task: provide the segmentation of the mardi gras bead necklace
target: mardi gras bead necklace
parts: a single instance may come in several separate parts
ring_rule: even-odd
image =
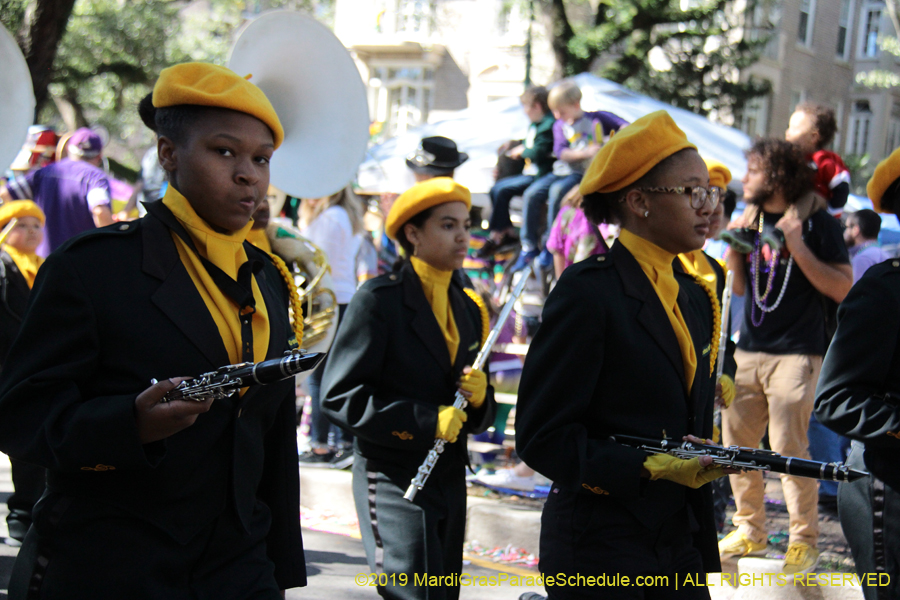
[[[775,310],[782,302],[789,280],[793,263],[793,256],[789,257],[781,290],[773,305],[767,306],[766,301],[772,290],[774,281],[776,275],[779,257],[779,253],[773,252],[768,262],[768,277],[765,292],[760,296],[759,289],[759,275],[761,268],[762,243],[761,242],[764,223],[764,212],[760,210],[758,229],[750,266],[753,277],[753,297],[754,303],[751,307],[751,321],[754,326],[759,327],[762,323],[766,314]]]

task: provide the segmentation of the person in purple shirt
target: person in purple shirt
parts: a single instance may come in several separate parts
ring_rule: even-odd
[[[844,221],[844,239],[848,247],[853,271],[853,279],[854,285],[869,268],[891,257],[878,245],[878,237],[881,226],[881,218],[874,210],[863,209],[856,212],[846,214]]]
[[[105,172],[100,168],[102,147],[102,141],[96,133],[86,128],[81,128],[72,135],[67,146],[69,157],[10,181],[0,191],[0,201],[31,199],[43,210],[46,216],[45,239],[36,251],[38,255],[45,257],[68,239],[81,232],[112,223],[110,185]]]
[[[540,254],[539,264],[546,270],[553,266],[552,254],[545,247],[542,252],[540,248],[546,244],[551,227],[559,210],[561,200],[569,190],[579,183],[592,158],[600,148],[605,138],[629,123],[613,113],[603,111],[586,112],[581,109],[582,92],[574,82],[568,80],[562,82],[550,90],[548,104],[556,120],[552,128],[556,160],[552,172],[536,180],[525,193],[526,202],[523,210],[522,251],[512,270],[518,270],[524,267]],[[542,238],[539,231],[545,200],[547,204],[547,228]]]

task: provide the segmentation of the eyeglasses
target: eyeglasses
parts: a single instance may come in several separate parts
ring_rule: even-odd
[[[677,187],[655,187],[637,188],[637,190],[656,193],[689,194],[691,198],[690,205],[695,210],[701,209],[708,201],[712,209],[715,209],[719,201],[721,192],[719,186],[714,186],[707,188],[696,186],[681,186]]]

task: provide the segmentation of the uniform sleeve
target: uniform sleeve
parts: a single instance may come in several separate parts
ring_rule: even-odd
[[[348,430],[361,439],[383,446],[397,449],[430,448],[433,443],[437,426],[437,407],[392,393],[385,392],[379,383],[391,367],[386,360],[387,342],[390,332],[376,295],[372,290],[362,288],[353,296],[330,352],[332,359],[327,362],[322,383],[323,394],[322,411],[334,423]],[[399,431],[411,433],[412,437],[403,439],[391,433]]]
[[[839,434],[880,447],[900,448],[900,410],[897,399],[886,401],[883,396],[885,383],[889,377],[900,334],[900,307],[896,297],[880,279],[875,277],[863,277],[852,289],[838,309],[838,326],[833,340],[827,352],[818,383],[815,413],[819,421]]]
[[[25,316],[20,334],[13,345],[0,382],[0,450],[16,458],[52,469],[74,471],[105,465],[120,470],[154,467],[163,457],[165,441],[144,445],[140,443],[134,413],[134,400],[142,390],[123,395],[87,397],[82,392],[93,378],[104,377],[99,368],[100,353],[96,316],[89,292],[80,279],[77,268],[66,253],[54,253],[41,268],[32,295],[32,303]]]
[[[560,485],[575,490],[583,488],[600,489],[620,498],[638,498],[641,490],[641,468],[646,456],[643,451],[598,438],[590,429],[590,411],[606,349],[603,314],[598,314],[597,303],[585,302],[585,298],[595,298],[598,292],[585,283],[584,279],[566,270],[545,304],[541,326],[530,347],[523,369],[516,409],[516,450],[528,465]]]

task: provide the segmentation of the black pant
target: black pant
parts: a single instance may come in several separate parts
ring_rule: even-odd
[[[416,577],[458,575],[462,572],[462,556],[466,519],[466,492],[464,467],[460,464],[458,469],[443,469],[440,474],[431,476],[422,490],[418,491],[414,502],[407,501],[403,496],[415,472],[386,465],[376,465],[356,453],[353,468],[353,492],[359,520],[361,534],[372,575],[387,585],[378,589],[383,598],[409,600],[456,600],[459,596],[459,586],[445,580],[438,585],[416,585]]]
[[[540,547],[540,569],[545,578],[563,576],[565,584],[544,585],[550,600],[575,599],[660,599],[697,600],[710,598],[707,588],[684,584],[705,580],[700,552],[692,544],[692,533],[697,527],[687,505],[655,529],[648,529],[634,518],[625,508],[608,498],[567,491],[554,485],[542,512]],[[602,577],[619,585],[591,585],[572,577]],[[629,576],[628,585],[624,585],[621,576]],[[656,578],[650,581],[646,580],[647,576]]]
[[[8,498],[7,503],[9,513],[7,520],[10,536],[19,540],[23,539],[25,534],[32,522],[32,515],[34,507],[45,490],[46,484],[46,470],[42,467],[21,461],[17,459],[10,458],[14,491]]]
[[[842,528],[850,546],[858,575],[874,573],[880,568],[890,575],[890,586],[867,586],[865,578],[861,582],[865,600],[900,600],[900,510],[900,492],[871,476],[851,482],[842,482],[838,489],[838,509]],[[852,468],[867,470],[863,458],[864,446],[858,442],[853,442],[847,464]],[[882,576],[882,581],[886,583],[886,577]],[[876,531],[881,531],[880,535],[876,536]]]
[[[9,599],[14,600],[35,599],[96,600],[104,597],[139,600],[281,600],[281,595],[274,578],[274,566],[266,554],[265,538],[271,521],[268,508],[260,504],[254,512],[249,534],[245,533],[231,507],[183,546],[160,529],[121,510],[95,501],[49,493],[36,506],[34,523],[17,558],[9,586]]]

